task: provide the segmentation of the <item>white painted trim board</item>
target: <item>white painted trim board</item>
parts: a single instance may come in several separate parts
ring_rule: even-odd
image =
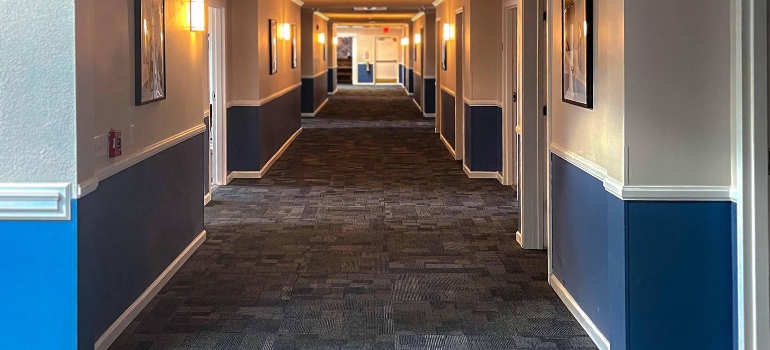
[[[206,241],[207,234],[204,229],[188,246],[139,297],[99,338],[94,345],[94,350],[107,350],[128,326],[163,288],[177,271],[181,268],[200,246]]]
[[[550,280],[552,287],[560,298],[580,324],[582,327],[600,350],[610,350],[610,344],[606,337],[601,332],[586,313],[582,309],[558,279],[555,275],[551,275]]]
[[[68,183],[0,183],[0,220],[17,221],[70,221],[72,216],[71,202],[72,198],[72,186]]]
[[[302,133],[303,129],[301,127],[298,131],[293,134],[279,150],[267,163],[260,171],[233,171],[228,177],[228,183],[234,179],[260,179],[265,176],[267,172],[272,166],[282,155],[289,147],[294,140]]]

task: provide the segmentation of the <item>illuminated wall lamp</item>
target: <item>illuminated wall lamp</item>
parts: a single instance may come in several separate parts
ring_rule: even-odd
[[[414,43],[417,44],[421,44],[421,34],[415,34],[414,37]]]
[[[401,39],[401,42],[402,46],[408,46],[410,41],[408,37],[405,37]]]
[[[280,35],[279,35],[282,40],[287,41],[292,39],[291,36],[291,24],[289,23],[283,23],[280,28]]]
[[[339,40],[338,37],[333,37],[332,40],[332,44],[336,46],[339,44]]]
[[[318,42],[321,44],[325,44],[326,42],[326,37],[325,33],[319,33],[318,36]]]
[[[445,23],[443,29],[443,37],[444,41],[449,41],[454,39],[454,29],[452,25],[448,23]]]
[[[205,21],[205,0],[190,0],[190,25],[191,31],[196,32],[201,32],[206,30]]]

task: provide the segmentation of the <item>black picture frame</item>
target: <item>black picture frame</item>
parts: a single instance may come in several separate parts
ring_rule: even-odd
[[[593,0],[562,0],[562,102],[590,109],[594,107],[594,41],[595,25],[593,15]]]
[[[140,106],[164,100],[167,98],[166,59],[166,29],[165,0],[134,0],[134,39],[135,79],[134,83],[135,93],[135,106]]]
[[[447,71],[448,69],[448,43],[446,40],[442,40],[442,52],[441,56],[442,64],[442,70]]]
[[[274,75],[278,73],[278,55],[277,51],[278,47],[278,21],[273,19],[269,19],[269,47],[270,69],[270,75]]]
[[[298,39],[298,29],[297,25],[291,25],[291,49],[292,69],[296,69],[298,66],[298,58],[299,60],[297,47]]]

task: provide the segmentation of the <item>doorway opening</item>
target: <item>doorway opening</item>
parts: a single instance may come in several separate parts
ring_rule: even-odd
[[[209,6],[208,50],[209,66],[209,89],[210,107],[208,155],[209,162],[208,167],[208,192],[203,203],[207,204],[211,197],[211,193],[219,186],[226,184],[227,178],[226,160],[227,156],[226,137],[226,107],[225,103],[226,99],[225,92],[226,81],[225,36],[225,8]]]
[[[353,84],[353,56],[354,38],[351,36],[339,36],[339,43],[337,47],[337,62],[336,64],[338,68],[337,75],[338,84],[350,85]]]
[[[504,52],[503,69],[505,82],[503,86],[503,128],[504,132],[503,157],[503,184],[514,187],[516,191],[516,202],[520,201],[519,177],[521,170],[520,158],[522,128],[518,112],[518,18],[518,8],[512,3],[503,9],[504,22],[503,20],[504,30],[503,36],[504,44]],[[521,215],[519,210],[517,237],[521,232]]]

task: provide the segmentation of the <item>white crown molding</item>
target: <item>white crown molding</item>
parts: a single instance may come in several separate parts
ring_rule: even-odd
[[[8,183],[0,185],[0,220],[25,221],[23,220],[38,221],[46,220],[55,221],[70,221],[72,216],[71,211],[72,185],[63,183]]]
[[[207,235],[206,231],[202,231],[188,246],[139,297],[129,307],[99,338],[94,345],[94,350],[107,350],[117,339],[120,335],[172,278],[175,274],[199,248],[207,240]]]
[[[418,19],[424,16],[425,14],[425,12],[421,11],[413,17],[411,19],[412,22],[414,22]]]
[[[432,5],[435,7],[437,7],[442,4],[445,0],[437,0],[432,3]]]
[[[610,350],[610,343],[590,318],[561,283],[556,276],[552,275],[550,277],[551,286],[554,290],[592,340],[600,350]]]
[[[609,176],[606,169],[581,156],[574,153],[555,143],[551,147],[551,152],[602,182],[606,191],[625,201],[730,201],[737,202],[740,198],[738,190],[727,186],[643,186],[625,185],[621,182]]]
[[[319,11],[315,11],[314,14],[327,21],[331,20],[330,19],[330,18]]]
[[[288,87],[271,95],[266,97],[259,100],[236,100],[228,102],[227,108],[236,107],[260,107],[298,88],[302,86],[302,82],[295,84]]]
[[[205,124],[201,124],[197,126],[147,147],[135,154],[122,159],[103,168],[96,171],[94,176],[77,185],[77,192],[78,198],[82,198],[97,189],[100,181],[103,181],[116,174],[151,157],[195,136],[205,132],[207,128]]]
[[[304,2],[300,0],[291,0],[292,2],[301,7],[304,6]]]

